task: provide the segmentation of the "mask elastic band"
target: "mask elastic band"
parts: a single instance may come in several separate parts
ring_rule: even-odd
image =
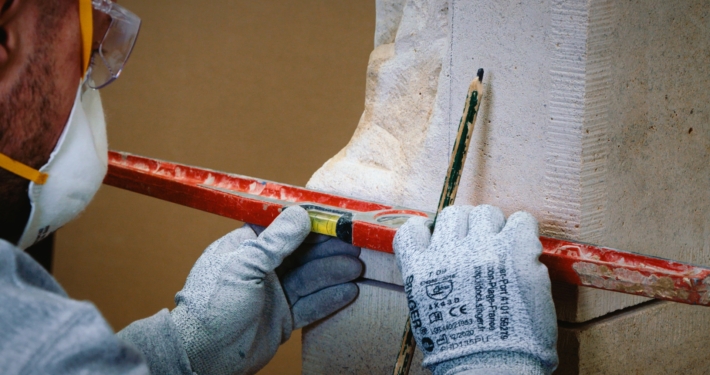
[[[0,154],[0,167],[9,171],[17,175],[33,182],[36,184],[41,185],[45,184],[48,177],[48,174],[41,172],[26,165],[17,161],[16,161],[1,153]]]
[[[80,23],[82,38],[82,77],[85,75],[88,69],[92,53],[93,35],[93,11],[92,0],[79,0],[79,11]]]

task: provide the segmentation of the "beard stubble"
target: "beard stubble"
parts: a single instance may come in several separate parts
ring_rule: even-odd
[[[67,99],[59,97],[55,82],[57,72],[52,68],[55,64],[52,58],[51,47],[54,38],[51,31],[58,24],[57,9],[50,7],[41,10],[44,15],[38,19],[35,38],[38,46],[19,75],[19,79],[11,88],[8,96],[0,99],[0,149],[6,155],[35,169],[39,169],[46,164],[61,132],[56,130],[56,122],[60,114],[57,107]],[[23,231],[30,214],[31,207],[28,195],[29,181],[3,169],[0,169],[0,237],[13,243],[17,243]]]

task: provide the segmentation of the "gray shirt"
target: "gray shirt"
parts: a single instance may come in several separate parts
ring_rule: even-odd
[[[70,299],[55,279],[28,255],[0,238],[0,371],[4,374],[154,374],[192,374],[187,356],[169,312],[165,308],[152,317],[134,322],[116,335],[92,303]]]

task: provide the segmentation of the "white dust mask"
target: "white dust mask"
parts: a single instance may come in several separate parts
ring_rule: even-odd
[[[27,225],[18,243],[18,247],[25,249],[44,238],[76,217],[88,204],[98,190],[107,171],[107,149],[106,126],[100,96],[98,90],[88,89],[84,90],[85,85],[80,85],[69,119],[47,163],[39,170],[49,176],[43,186],[30,181],[29,192],[31,211]]]

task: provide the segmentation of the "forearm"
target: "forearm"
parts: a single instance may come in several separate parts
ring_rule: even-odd
[[[148,364],[152,375],[165,374],[180,374],[189,375],[193,374],[187,355],[176,327],[167,309],[163,309],[153,316],[134,322],[116,334],[120,339],[132,345],[142,353]]]

